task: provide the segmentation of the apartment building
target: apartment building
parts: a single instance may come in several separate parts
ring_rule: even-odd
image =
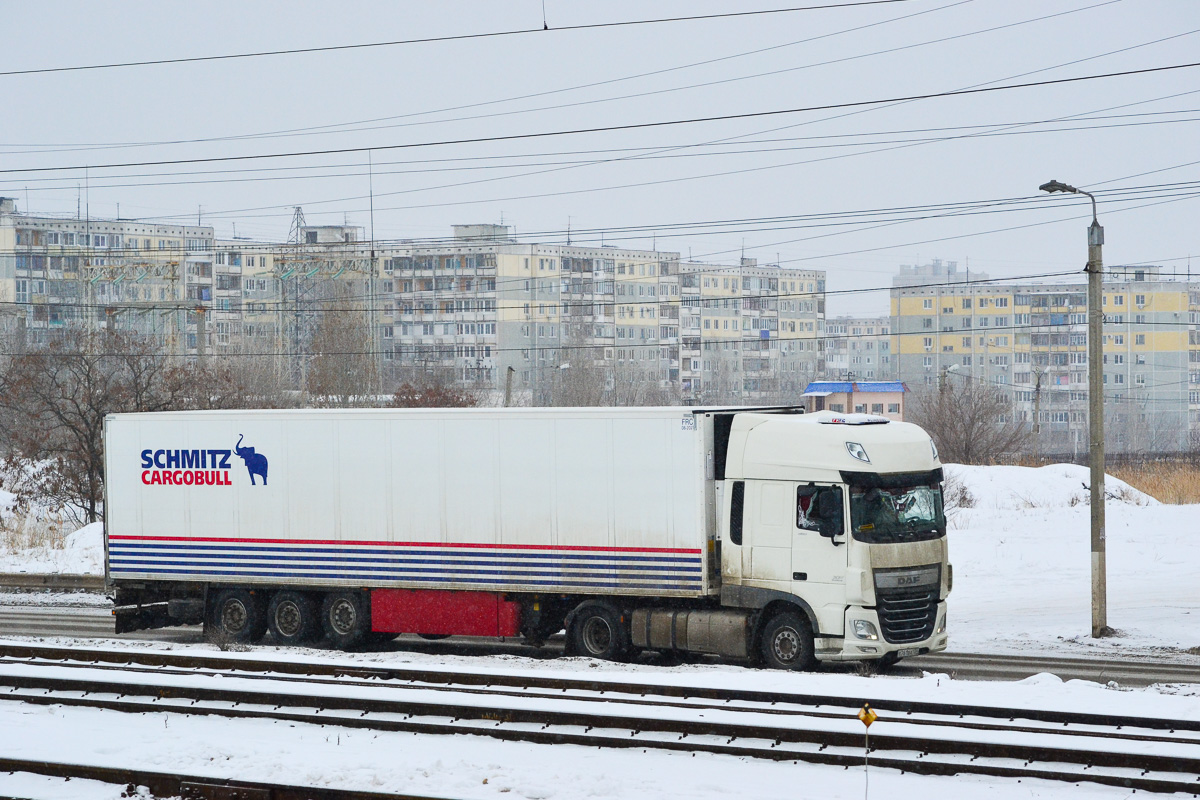
[[[1085,282],[995,282],[976,272],[969,281],[953,262],[936,262],[919,268],[907,267],[895,280],[892,291],[892,347],[900,378],[916,391],[933,390],[943,381],[985,381],[1011,400],[1014,416],[1036,426],[1041,452],[1078,455],[1087,452],[1087,295]],[[1200,427],[1200,293],[1197,284],[1165,274],[1160,267],[1107,267],[1103,290],[1106,448],[1112,453],[1173,452],[1188,449]]]
[[[49,330],[70,325],[111,327],[156,335],[170,351],[196,355],[247,354],[273,358],[279,370],[300,385],[319,326],[336,313],[350,313],[363,322],[365,339],[354,346],[377,354],[384,385],[430,370],[452,375],[463,384],[500,388],[511,371],[515,389],[548,403],[562,383],[603,372],[607,396],[627,403],[647,399],[647,386],[678,402],[779,400],[799,392],[823,370],[824,272],[817,270],[789,270],[744,259],[736,265],[682,264],[676,252],[520,242],[502,225],[457,225],[447,240],[371,243],[356,226],[300,226],[289,244],[215,238],[212,228],[22,215],[10,199],[0,203],[0,300],[8,301],[6,321],[23,326],[34,341],[44,340]]]
[[[195,350],[195,341],[185,333],[195,328],[194,306],[209,300],[213,289],[213,231],[210,227],[153,224],[139,221],[22,214],[12,198],[0,198],[0,324],[9,329],[23,328],[30,342],[43,343],[56,332],[74,326],[95,330],[106,327],[133,330],[156,337],[172,351]]]
[[[823,343],[825,304],[825,273],[821,270],[798,270],[758,264],[756,259],[742,258],[736,266],[690,263],[680,264],[680,281],[684,298],[681,313],[684,365],[682,389],[686,397],[707,401],[729,402],[741,398],[781,402],[798,397],[806,384],[824,369]]]
[[[825,376],[846,381],[862,381],[893,380],[896,375],[896,363],[892,355],[891,318],[887,316],[871,317],[840,316],[826,320],[825,353]]]

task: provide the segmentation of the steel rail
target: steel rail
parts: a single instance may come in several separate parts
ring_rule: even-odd
[[[844,721],[857,718],[854,707],[838,712],[827,712],[787,703],[785,708],[775,704],[731,705],[732,697],[724,700],[691,697],[672,699],[648,699],[645,694],[631,695],[608,691],[566,694],[572,687],[528,690],[523,687],[487,687],[421,683],[410,681],[390,687],[372,679],[347,676],[285,675],[205,668],[160,667],[0,658],[0,665],[51,666],[155,675],[183,675],[220,676],[246,680],[307,684],[399,689],[418,689],[422,691],[540,700],[618,703],[624,705],[744,713]],[[905,717],[893,717],[892,721],[916,726],[947,727],[979,731],[1042,734],[1127,741],[1193,745],[1200,747],[1200,737],[1192,738],[1131,733],[1109,726],[1104,730],[1070,729],[1067,721],[1060,727],[986,723],[954,718],[915,717],[908,711]],[[1144,730],[1177,722],[1146,718],[1151,725],[1134,726]]]
[[[0,659],[42,659],[48,661],[83,662],[217,670],[252,673],[359,678],[466,686],[537,688],[556,691],[611,692],[631,695],[698,698],[726,702],[750,702],[853,709],[857,711],[864,702],[889,713],[928,714],[945,717],[969,716],[1013,720],[1017,718],[1060,725],[1097,725],[1115,728],[1136,727],[1160,730],[1200,731],[1200,719],[1172,719],[1026,708],[1020,709],[863,696],[855,698],[813,694],[636,683],[620,680],[567,678],[397,666],[364,666],[323,662],[281,661],[176,652],[86,649],[0,642]]]
[[[437,734],[475,734],[514,741],[610,747],[639,747],[851,766],[861,762],[861,737],[852,733],[728,722],[634,717],[618,713],[604,714],[438,702],[299,695],[269,691],[71,679],[40,675],[7,675],[0,682],[10,688],[6,698],[39,704],[77,706],[129,712],[157,711],[239,718],[262,718],[376,730]],[[879,766],[929,774],[965,773],[1098,783],[1159,792],[1178,791],[1200,795],[1200,759],[1140,753],[1110,752],[1052,746],[913,737],[882,734],[872,737],[873,750],[894,753],[871,759]],[[1030,766],[1037,764],[1069,764],[1083,767],[1078,772]],[[997,760],[1022,762],[1021,766],[991,763]]]
[[[449,799],[405,794],[367,792],[323,787],[258,782],[126,768],[93,766],[83,764],[0,757],[0,772],[14,773],[21,772],[57,778],[93,780],[116,785],[126,784],[128,797],[139,797],[135,787],[145,786],[157,797],[181,797],[193,800],[445,800]]]

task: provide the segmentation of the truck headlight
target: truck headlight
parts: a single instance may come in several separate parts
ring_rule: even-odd
[[[859,639],[872,640],[878,640],[878,633],[875,626],[872,622],[865,620],[857,619],[852,621],[852,629],[855,637]]]
[[[941,615],[939,616],[935,630],[935,634],[941,634],[946,631],[948,612],[943,611]]]

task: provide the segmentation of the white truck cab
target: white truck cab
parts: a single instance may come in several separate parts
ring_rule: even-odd
[[[917,426],[876,416],[825,411],[806,415],[740,413],[733,418],[720,496],[721,604],[727,607],[764,608],[783,603],[802,608],[812,627],[811,652],[800,625],[783,631],[777,644],[781,661],[786,662],[793,647],[801,657],[825,661],[876,659],[892,660],[946,649],[946,598],[952,586],[941,486],[941,464],[930,436]]]

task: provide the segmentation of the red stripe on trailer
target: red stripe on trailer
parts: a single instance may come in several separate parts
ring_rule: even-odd
[[[399,542],[360,540],[261,539],[255,538],[203,537],[134,536],[127,535],[108,535],[109,540],[146,541],[198,542],[270,544],[369,546],[394,547],[463,548],[486,549],[574,551],[607,552],[694,554],[703,552],[700,548],[649,548],[573,545],[499,544],[456,542]]]
[[[457,635],[500,637],[518,636],[520,625],[520,603],[503,600],[499,594],[485,592],[424,590],[376,589],[371,592],[372,630],[377,632]]]

